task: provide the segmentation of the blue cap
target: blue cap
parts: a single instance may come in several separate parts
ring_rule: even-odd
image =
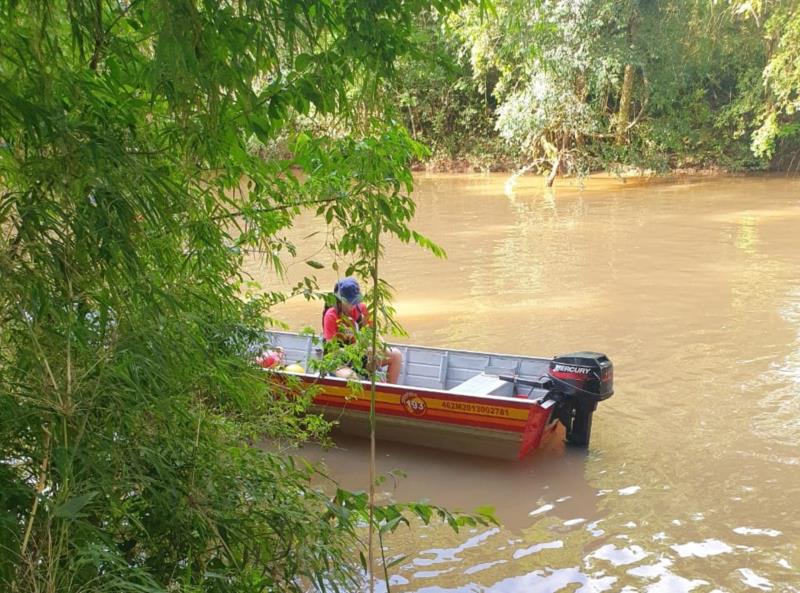
[[[345,301],[351,305],[356,305],[361,302],[362,298],[360,287],[356,279],[351,277],[347,277],[338,282],[335,288],[335,294],[340,300]]]

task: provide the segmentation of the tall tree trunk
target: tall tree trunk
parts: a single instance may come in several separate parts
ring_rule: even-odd
[[[559,152],[552,162],[552,167],[550,172],[546,180],[546,187],[552,187],[555,179],[559,171],[561,163],[561,156]]]
[[[552,187],[555,179],[559,172],[561,164],[561,150],[552,143],[543,135],[539,140],[546,156],[551,161],[551,169],[546,180],[546,187]]]
[[[410,105],[407,106],[410,121],[412,130],[412,138],[417,141],[417,135],[414,117],[414,114]]]
[[[588,90],[588,86],[586,80],[586,75],[584,71],[580,71],[575,78],[575,92],[582,106],[587,104]],[[580,156],[584,145],[584,137],[580,126],[576,126],[574,130],[574,135],[577,152]],[[564,150],[568,142],[569,136],[565,131],[562,141],[562,150]]]
[[[616,145],[622,145],[625,141],[627,128],[630,117],[635,69],[631,64],[627,64],[625,67],[618,114],[617,120]]]
[[[562,132],[560,152],[558,157],[560,162],[559,163],[559,172],[563,175],[569,174],[568,166],[568,162],[566,158],[569,143],[570,135],[568,131]]]

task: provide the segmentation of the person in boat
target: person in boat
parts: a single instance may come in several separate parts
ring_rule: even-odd
[[[323,339],[326,344],[338,342],[342,344],[350,344],[354,343],[361,327],[368,326],[372,327],[367,308],[363,302],[360,287],[356,279],[348,277],[337,282],[334,289],[335,304],[324,306],[322,319],[323,331]],[[402,365],[402,355],[397,349],[381,346],[377,367],[387,366],[387,383],[397,383]],[[356,378],[357,374],[352,368],[347,367],[336,370],[336,376],[343,378]],[[372,371],[374,367],[368,357],[364,357],[364,367]]]

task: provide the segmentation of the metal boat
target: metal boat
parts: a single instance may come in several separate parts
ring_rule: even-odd
[[[397,385],[377,381],[375,404],[377,438],[460,452],[465,454],[514,459],[521,459],[555,435],[558,424],[564,424],[567,444],[586,447],[590,439],[593,414],[598,403],[613,395],[613,365],[606,355],[592,352],[578,352],[551,358],[542,358],[393,344],[403,354],[403,368]],[[369,435],[370,380],[352,381],[325,374],[307,372],[321,356],[318,339],[310,335],[274,331],[267,334],[270,347],[283,349],[284,364],[304,372],[293,372],[285,367],[270,369],[275,374],[296,376],[306,385],[318,387],[312,403],[327,418],[337,423],[338,430],[357,435]]]

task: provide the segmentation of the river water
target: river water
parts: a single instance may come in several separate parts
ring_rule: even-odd
[[[379,473],[401,470],[407,477],[385,481],[380,488],[384,500],[426,500],[458,510],[493,504],[503,525],[455,532],[441,525],[402,527],[385,542],[387,558],[406,557],[390,570],[392,592],[675,592],[800,591],[800,192],[800,181],[779,177],[732,177],[650,182],[591,179],[582,190],[565,182],[551,192],[542,189],[541,178],[522,178],[512,190],[503,175],[419,177],[414,194],[419,207],[414,227],[446,248],[449,258],[441,261],[416,248],[390,243],[380,272],[396,289],[397,314],[414,344],[544,356],[584,349],[606,352],[615,364],[615,395],[597,408],[589,452],[570,450],[558,442],[521,463],[501,462],[379,442]],[[364,441],[340,438],[337,449],[324,452],[309,446],[307,456],[322,461],[346,488],[366,488],[368,446]],[[280,307],[277,314],[293,328],[319,324],[319,305],[297,301]],[[299,239],[325,227],[303,216],[292,233]],[[299,241],[301,256],[318,252],[322,235]],[[276,282],[253,261],[252,272],[264,285]],[[299,263],[290,268],[290,277],[311,269]]]

